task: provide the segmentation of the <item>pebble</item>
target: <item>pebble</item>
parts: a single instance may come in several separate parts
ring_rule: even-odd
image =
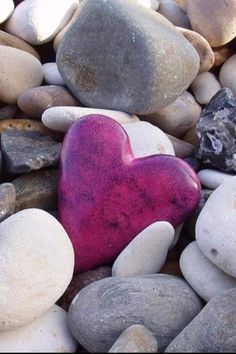
[[[185,91],[179,96],[176,100],[166,107],[159,110],[154,114],[144,117],[153,124],[156,125],[166,133],[175,137],[180,137],[184,135],[188,130],[195,126],[199,119],[202,111],[201,106],[197,103],[195,99],[189,92]]]
[[[226,62],[232,54],[231,51],[230,47],[227,45],[225,45],[220,47],[214,48],[213,47],[213,51],[215,56],[215,61],[213,67],[217,67],[220,66]]]
[[[236,223],[235,211],[236,189],[236,177],[229,178],[223,183],[211,194],[198,218],[196,226],[196,239],[201,250],[207,258],[223,271],[236,278],[236,261],[235,257],[236,247],[236,237],[235,233]]]
[[[190,29],[191,27],[186,11],[174,1],[172,0],[162,0],[159,6],[158,12],[167,18],[173,25],[181,27]]]
[[[11,331],[0,332],[0,351],[10,353],[16,352],[17,353],[34,353],[43,352],[47,353],[51,352],[58,353],[64,352],[68,353],[72,353],[76,352],[77,344],[69,331],[67,323],[67,313],[58,306],[54,305],[41,317],[29,324]]]
[[[76,296],[71,305],[69,311],[69,328],[74,336],[84,348],[90,352],[107,352],[112,346],[119,336],[129,327],[133,325],[139,324],[149,329],[156,339],[159,346],[160,353],[194,317],[198,314],[202,307],[201,301],[185,281],[180,278],[167,275],[159,274],[155,275],[135,278],[127,278],[115,277],[101,280],[92,284],[85,288]]]
[[[234,0],[212,0],[208,1],[196,0],[187,0],[187,11],[190,21],[192,28],[197,32],[207,39],[211,47],[218,47],[223,45],[229,42],[235,38],[236,24],[235,20],[236,14],[236,4]]]
[[[1,135],[1,145],[4,162],[6,168],[8,172],[13,173],[27,173],[36,170],[51,166],[57,166],[61,149],[61,144],[56,142],[49,137],[34,131],[23,131],[11,129],[6,129]]]
[[[199,74],[191,84],[191,88],[196,99],[200,104],[205,105],[203,104],[208,104],[213,96],[221,89],[221,86],[219,82],[214,74],[210,72],[205,72],[200,74]]]
[[[227,291],[220,295],[213,298],[195,318],[174,340],[165,350],[166,353],[184,353],[188,352],[195,353],[226,353],[235,352],[236,314],[235,310],[236,292],[236,288]]]
[[[158,0],[136,0],[139,4],[150,9],[157,10],[158,10],[159,6],[160,5]]]
[[[151,10],[145,9],[133,1],[115,0],[109,0],[109,7],[106,1],[86,1],[82,7],[76,21],[65,34],[57,52],[57,65],[64,81],[77,98],[86,106],[119,110],[134,114],[150,114],[174,101],[189,86],[199,70],[199,56],[192,46],[175,28],[172,24],[161,15]],[[166,55],[166,49],[175,55]],[[144,47],[148,47],[148,56],[146,51]],[[92,28],[89,23],[93,23]]]
[[[173,146],[175,155],[177,157],[184,158],[192,156],[194,156],[195,149],[194,145],[191,144],[186,142],[183,140],[177,138],[170,135],[167,135],[170,141]]]
[[[203,170],[199,171],[198,176],[200,180],[202,185],[209,189],[213,190],[217,188],[225,181],[235,176],[235,175],[227,173],[222,172],[217,170],[207,169],[201,169]]]
[[[48,211],[55,209],[57,205],[57,189],[58,175],[58,171],[54,169],[47,169],[39,171],[33,172],[21,176],[13,180],[12,183],[16,191],[16,195],[15,212],[30,208],[37,208],[42,209]]]
[[[14,214],[15,210],[16,200],[16,193],[14,185],[11,183],[2,183],[4,184],[0,184],[0,222],[1,222],[13,214]]]
[[[130,140],[132,152],[136,158],[144,157],[156,154],[160,154],[175,155],[174,149],[170,140],[167,135],[158,128],[147,122],[139,122],[132,124],[124,124],[123,127],[128,135]]]
[[[234,55],[232,55],[224,64],[221,68],[220,73],[220,77],[219,75],[220,81],[223,87],[227,87],[228,88],[233,92],[234,96],[236,96],[236,54]]]
[[[6,106],[5,104],[1,107],[0,108],[0,120],[11,119],[15,114],[17,110],[17,105],[10,104],[10,105],[7,104]]]
[[[181,233],[184,225],[183,223],[181,224],[175,228],[175,231],[173,240],[170,246],[170,249],[173,249],[176,245],[178,242],[181,235]]]
[[[149,274],[154,274],[159,272],[165,263],[168,251],[173,241],[175,232],[171,224],[160,221],[149,226],[133,239],[129,244],[120,254],[114,263],[112,269],[112,276],[126,277],[130,277]]]
[[[139,121],[138,117],[128,114],[124,112],[108,110],[97,109],[93,108],[79,107],[53,107],[48,109],[43,113],[42,117],[42,121],[44,125],[50,129],[61,132],[66,133],[73,123],[77,122],[81,118],[87,115],[94,114],[104,115],[109,117],[121,124],[132,123]]]
[[[14,10],[15,5],[13,0],[1,0],[1,7],[0,20],[0,24],[1,24],[7,20],[11,15]]]
[[[64,84],[64,82],[58,70],[57,65],[55,62],[49,62],[51,63],[47,63],[43,64],[43,68],[44,80],[48,85],[59,85],[63,86]]]
[[[126,329],[120,336],[109,351],[108,353],[157,353],[158,345],[156,340],[152,333],[148,329],[141,325],[133,325]]]
[[[230,276],[223,272],[206,258],[198,246],[196,241],[188,245],[183,252],[180,259],[180,264],[181,270],[186,280],[199,296],[207,302],[216,296],[228,289],[236,287],[236,279]]]
[[[194,171],[183,161],[173,156],[165,155],[156,155],[143,159],[134,159],[127,135],[121,125],[108,117],[96,115],[91,115],[75,123],[68,132],[63,144],[60,163],[61,169],[59,184],[59,208],[60,220],[67,231],[74,245],[76,261],[75,273],[84,271],[112,262],[130,242],[136,236],[149,225],[155,222],[164,220],[169,222],[175,227],[184,221],[196,208],[200,199],[200,183]]]
[[[0,60],[1,64],[0,81],[0,101],[9,104],[15,104],[20,93],[27,89],[32,87],[39,86],[43,79],[43,75],[42,66],[38,59],[32,55],[24,51],[14,48],[6,46],[0,45]]]
[[[190,129],[186,134],[182,137],[183,141],[187,142],[195,146],[197,146],[199,144],[199,140],[198,136],[196,132],[196,126],[194,126],[194,127]]]
[[[20,109],[26,114],[30,117],[40,119],[45,110],[52,107],[59,106],[76,106],[80,103],[73,97],[67,89],[62,86],[50,85],[48,86],[42,86],[28,89],[22,92],[17,99],[17,103]]]
[[[72,277],[74,264],[74,257],[72,245],[65,231],[58,221],[49,214],[39,209],[26,209],[11,216],[0,224],[1,243],[0,272],[1,282],[0,305],[0,331],[7,331],[20,327],[29,323],[43,315],[46,311],[50,309],[65,291]]]
[[[25,0],[16,7],[12,15],[5,25],[5,30],[8,32],[21,38],[30,44],[35,45],[40,45],[49,41],[54,38],[59,31],[65,26],[71,17],[75,9],[78,5],[78,0],[60,0],[60,3],[56,0]]]

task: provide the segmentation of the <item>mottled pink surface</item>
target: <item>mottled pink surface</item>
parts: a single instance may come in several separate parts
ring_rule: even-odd
[[[74,124],[68,132],[63,144],[60,167],[59,198],[59,208],[60,220],[71,238],[74,247],[76,258],[76,272],[86,271],[114,260],[133,238],[149,225],[157,221],[168,221],[174,226],[182,223],[198,204],[200,199],[200,184],[197,176],[187,163],[175,157],[164,155],[156,155],[139,159],[135,159],[132,154],[128,136],[121,126],[113,120],[107,117],[99,115],[91,115],[85,117]]]

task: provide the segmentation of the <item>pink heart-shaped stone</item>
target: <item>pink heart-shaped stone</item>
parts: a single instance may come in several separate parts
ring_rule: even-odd
[[[167,221],[176,226],[184,221],[189,214],[197,207],[200,199],[200,184],[197,176],[190,166],[180,159],[165,155],[156,155],[143,158],[135,159],[132,153],[128,136],[122,127],[112,119],[101,115],[91,115],[85,117],[74,124],[70,129],[65,138],[61,155],[59,191],[59,210],[60,220],[70,237],[74,247],[76,264],[75,271],[86,271],[114,260],[133,238],[149,225],[157,221]]]

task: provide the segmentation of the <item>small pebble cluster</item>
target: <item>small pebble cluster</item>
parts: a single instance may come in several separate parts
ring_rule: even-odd
[[[236,0],[0,0],[0,128],[1,140],[0,163],[0,352],[106,352],[113,353],[232,352],[236,350],[236,78]]]

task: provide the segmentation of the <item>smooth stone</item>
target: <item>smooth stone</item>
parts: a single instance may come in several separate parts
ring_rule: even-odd
[[[198,314],[202,307],[200,300],[187,283],[180,278],[161,274],[135,278],[127,278],[115,277],[102,280],[94,283],[85,288],[76,296],[71,305],[69,311],[69,328],[74,336],[84,348],[90,352],[107,352],[122,333],[129,327],[136,324],[140,324],[149,329],[156,339],[161,352],[194,317]]]
[[[63,144],[60,165],[59,196],[58,200],[60,220],[70,236],[75,249],[76,265],[75,271],[80,272],[89,270],[114,260],[129,243],[136,236],[149,225],[157,221],[168,221],[175,227],[184,221],[196,208],[200,199],[200,183],[194,171],[182,160],[170,155],[156,155],[138,159],[134,158],[128,137],[122,126],[110,118],[99,115],[90,115],[75,123],[68,132]]]
[[[31,54],[40,60],[40,57],[37,51],[31,46],[26,42],[19,38],[4,31],[0,30],[0,45],[3,45],[11,47],[28,52],[30,54]]]
[[[138,122],[139,121],[138,117],[134,116],[135,115],[130,115],[124,112],[108,110],[104,110],[92,108],[80,107],[53,107],[48,109],[43,113],[42,117],[42,121],[45,126],[53,130],[61,132],[66,133],[71,126],[77,121],[83,117],[87,115],[94,114],[98,114],[107,116],[113,119],[119,123],[122,124]]]
[[[5,103],[3,107],[0,107],[0,120],[11,119],[15,114],[17,110],[17,105],[9,104],[11,105],[5,105]]]
[[[233,92],[234,96],[236,96],[236,54],[235,54],[228,59],[221,68],[219,78],[221,83],[223,87],[227,87],[228,88]]]
[[[111,277],[111,267],[105,266],[103,266],[83,273],[79,273],[74,275],[70,284],[65,292],[61,298],[59,299],[58,304],[60,306],[65,310],[68,311],[71,304],[73,300],[79,291],[91,284],[102,279],[106,278]]]
[[[186,132],[196,125],[200,117],[202,110],[200,105],[196,101],[194,97],[189,92],[185,91],[173,102],[168,106],[159,110],[155,113],[151,115],[144,117],[153,124],[156,125],[166,133],[175,137],[179,137],[183,136]]]
[[[176,156],[171,142],[167,135],[160,129],[147,122],[143,122],[139,122],[132,124],[124,124],[123,127],[128,135],[131,144],[131,148],[135,157],[138,158],[144,157],[156,154],[164,154]]]
[[[29,89],[22,92],[17,99],[17,103],[20,109],[26,114],[31,117],[40,119],[42,115],[48,108],[59,106],[76,106],[80,103],[70,94],[66,87],[53,85],[47,86],[42,86]]]
[[[15,6],[13,0],[1,0],[1,5],[0,20],[0,24],[6,21],[11,15],[14,10]]]
[[[36,171],[19,177],[13,180],[12,183],[15,188],[16,192],[16,202],[15,211],[18,212],[18,211],[30,208],[37,208],[42,209],[47,211],[55,209],[57,205],[57,191],[58,175],[58,171],[53,169],[52,170],[48,170]]]
[[[0,184],[0,222],[1,222],[13,214],[14,214],[15,210],[16,200],[16,193],[14,185],[11,183],[2,183],[4,184]]]
[[[207,39],[211,47],[218,47],[223,45],[229,42],[235,38],[236,24],[236,4],[234,0],[207,0],[209,1],[201,0],[187,0],[187,11],[190,21],[191,25],[193,29]]]
[[[57,65],[64,81],[77,98],[86,106],[119,110],[134,114],[151,114],[174,101],[191,84],[199,69],[199,56],[192,46],[175,28],[170,22],[161,15],[130,0],[107,0],[97,1],[89,0],[82,3],[81,9],[76,21],[65,34],[57,51]],[[110,33],[114,33],[111,39]],[[173,55],[168,55],[169,51]]]
[[[78,0],[60,0],[60,2],[56,0],[25,0],[16,7],[12,15],[5,25],[5,30],[8,32],[21,38],[30,44],[35,45],[40,45],[49,41],[54,38],[59,31],[65,26],[70,19],[75,9],[78,5]]]
[[[191,26],[186,11],[174,1],[172,0],[162,0],[159,6],[158,12],[168,19],[173,25],[189,29],[191,29]]]
[[[157,0],[136,0],[139,4],[143,6],[156,11],[157,9],[158,11],[159,5],[159,1]]]
[[[120,336],[109,351],[108,353],[157,353],[158,345],[156,340],[152,333],[148,329],[141,325],[133,325],[126,329]]]
[[[205,38],[198,33],[189,29],[178,27],[177,28],[184,36],[193,46],[196,50],[199,56],[200,60],[200,64],[199,73],[209,71],[212,67],[215,61],[215,56],[213,51],[210,45]]]
[[[183,275],[186,280],[199,296],[207,302],[211,300],[214,297],[220,294],[226,290],[236,287],[236,279],[230,276],[223,272],[211,262],[207,259],[198,246],[196,240],[186,247],[181,256],[180,261],[180,267]]]
[[[64,85],[64,82],[58,70],[57,65],[55,62],[50,62],[52,63],[47,63],[43,64],[43,68],[44,80],[48,85]]]
[[[200,171],[199,170],[198,176],[200,180],[202,185],[209,189],[213,190],[217,188],[225,181],[235,176],[235,175],[227,173],[222,172],[217,170],[208,169],[204,169]]]
[[[65,291],[71,280],[74,266],[74,255],[72,246],[67,234],[59,222],[48,213],[39,209],[26,209],[11,216],[0,224],[1,244],[0,270],[1,282],[0,305],[0,331],[6,331],[20,327],[33,321],[43,315],[46,311],[50,309]]]
[[[6,129],[1,135],[1,147],[3,156],[3,160],[6,168],[8,172],[13,173],[25,173],[30,172],[34,170],[38,170],[46,167],[55,166],[58,164],[61,147],[61,143],[57,143],[49,137],[34,131],[23,131],[11,129]]]
[[[196,127],[196,131],[199,138],[199,143],[196,150],[196,157],[204,163],[215,167],[223,171],[230,172],[236,171],[236,161],[235,157],[236,151],[236,147],[235,143],[236,133],[235,127],[236,121],[236,99],[228,88],[223,88],[214,96],[205,108],[199,121]]]
[[[195,318],[174,340],[165,350],[166,353],[183,353],[187,352],[196,353],[227,353],[231,352],[234,353],[236,349],[236,315],[235,311],[236,289],[230,289],[220,295],[213,298]]]
[[[223,271],[236,278],[236,261],[235,257],[236,247],[236,238],[235,231],[236,225],[235,210],[236,188],[236,177],[229,178],[222,184],[211,194],[198,218],[196,225],[196,239],[201,250],[209,260]]]
[[[15,104],[20,93],[27,89],[32,87],[39,86],[43,79],[43,75],[42,66],[38,59],[32,55],[24,51],[14,48],[6,46],[0,45],[0,60],[1,64],[0,81],[0,101],[9,104]]]
[[[205,105],[203,104],[208,104],[212,98],[221,88],[221,86],[219,82],[214,74],[210,72],[203,72],[205,73],[200,73],[194,80],[191,85],[191,88],[194,95],[196,99],[200,104]]]
[[[184,158],[192,156],[194,156],[195,149],[194,145],[191,144],[186,142],[183,140],[177,138],[170,135],[167,135],[170,140],[171,144],[173,145],[175,156],[180,158]]]
[[[72,353],[76,352],[77,344],[75,340],[72,336],[68,328],[67,321],[67,312],[55,305],[39,318],[29,324],[11,331],[0,332],[0,351],[10,353],[16,352],[17,353],[31,353],[46,352],[62,353],[60,352]]]
[[[213,48],[213,50],[215,57],[215,61],[213,67],[217,67],[222,65],[223,64],[228,60],[232,53],[230,47],[228,45],[224,45],[224,46]]]
[[[171,224],[167,222],[156,222],[145,229],[131,241],[127,247],[122,251],[114,263],[112,269],[112,276],[126,277],[130,277],[149,274],[154,274],[159,272],[165,263],[168,251],[173,241],[175,232]]]
[[[191,144],[195,146],[195,148],[198,144],[199,146],[199,140],[196,130],[196,126],[195,126],[188,131],[184,135],[182,138],[182,140]]]

